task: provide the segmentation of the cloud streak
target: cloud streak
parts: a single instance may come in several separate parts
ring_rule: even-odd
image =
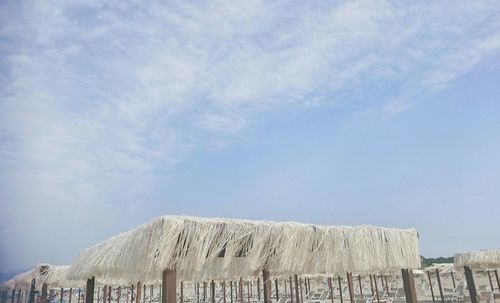
[[[27,213],[37,214],[53,208],[69,213],[81,210],[78,222],[90,219],[98,221],[100,217],[84,212],[88,206],[97,212],[113,210],[117,203],[135,203],[147,194],[155,180],[158,167],[168,167],[187,156],[192,150],[206,145],[223,149],[225,140],[252,126],[252,121],[266,118],[266,114],[286,110],[300,111],[307,107],[373,100],[367,107],[379,107],[383,118],[405,110],[413,96],[442,89],[489,57],[498,54],[500,47],[500,7],[495,1],[397,4],[389,1],[358,1],[337,3],[310,2],[218,1],[204,4],[121,1],[23,2],[13,1],[2,4],[1,22],[0,143],[2,147],[0,165],[0,198],[7,202],[2,217],[1,237],[19,228],[19,220]],[[12,254],[1,248],[2,259],[13,259]],[[44,220],[35,216],[32,221],[41,225]]]

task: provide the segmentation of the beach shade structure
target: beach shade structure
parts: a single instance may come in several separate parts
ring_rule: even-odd
[[[17,289],[18,295],[24,290],[28,297],[28,302],[35,303],[35,289],[42,289],[40,300],[43,303],[48,301],[47,291],[51,288],[56,288],[67,287],[78,284],[81,285],[83,281],[73,280],[67,280],[66,275],[69,265],[54,265],[46,263],[40,263],[33,268],[27,271],[17,275],[8,281],[2,283],[1,287],[4,291],[8,289],[12,291],[12,302],[14,302],[14,295]]]
[[[290,276],[307,274],[362,273],[384,272],[390,270],[403,270],[403,276],[410,277],[412,269],[420,268],[420,259],[418,243],[418,233],[413,229],[393,229],[370,226],[349,227],[345,226],[322,226],[292,222],[275,222],[191,217],[185,216],[166,216],[155,219],[132,230],[111,238],[83,251],[68,270],[67,279],[87,279],[87,300],[91,300],[93,284],[96,278],[105,284],[147,282],[162,281],[163,292],[162,303],[174,303],[176,296],[176,281],[220,281],[262,277],[265,303],[270,302],[271,274],[278,276]]]
[[[489,278],[492,291],[493,293],[494,288],[491,276],[492,271],[495,275],[498,288],[500,289],[500,283],[498,275],[498,271],[500,268],[500,250],[489,250],[485,251],[481,251],[458,253],[454,255],[454,265],[456,269],[463,268],[464,270],[466,281],[472,303],[477,303],[478,297],[473,275],[473,271],[484,271],[488,273]]]
[[[456,286],[455,279],[455,275],[456,271],[453,263],[435,263],[430,266],[425,268],[424,270],[426,273],[430,288],[433,301],[436,301],[435,296],[432,279],[432,275],[434,274],[436,278],[439,292],[440,296],[441,302],[445,301],[442,283],[441,282],[441,277],[444,275],[450,275],[453,283],[453,288],[457,287]]]

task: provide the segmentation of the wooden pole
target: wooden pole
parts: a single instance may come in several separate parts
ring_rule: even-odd
[[[243,292],[243,280],[240,276],[239,287],[240,303],[244,303]]]
[[[360,294],[363,298],[363,290],[361,278],[361,275],[358,275],[358,279],[360,292]]]
[[[15,299],[16,290],[15,287],[12,291],[11,296],[11,303],[14,303]]]
[[[389,285],[387,280],[387,276],[384,276],[385,283],[386,287],[386,291],[389,292]]]
[[[465,266],[464,268],[466,280],[470,296],[471,300],[471,303],[476,303],[478,302],[477,297],[477,293],[474,280],[472,271],[471,270],[468,266]]]
[[[78,301],[77,299],[78,303],[80,303],[81,295],[81,288],[78,288]]]
[[[31,283],[30,292],[29,301],[27,302],[31,303],[35,303],[35,279],[33,279],[32,281],[31,279]]]
[[[180,303],[183,303],[184,301],[184,288],[183,281],[181,281],[180,284]]]
[[[373,285],[373,280],[371,275],[369,275],[370,283],[371,293],[372,297],[375,296],[375,293]]]
[[[146,284],[144,284],[143,287],[143,303],[146,303]],[[110,291],[109,292],[111,296],[111,287],[110,285],[110,289],[109,287]],[[109,301],[108,303],[110,303]]]
[[[490,273],[490,272],[488,269],[487,272],[488,276],[491,289],[492,292],[494,292],[494,288],[492,280]]]
[[[340,303],[344,303],[344,300],[342,292],[342,282],[339,274],[338,278],[339,282],[339,287],[340,299]]]
[[[195,286],[196,295],[197,303],[200,303],[199,299],[200,295],[199,290],[199,283],[196,283]]]
[[[165,269],[162,273],[162,294],[161,303],[176,303],[176,270],[174,269]]]
[[[355,296],[353,286],[353,282],[352,273],[347,273],[348,290],[349,290],[350,301],[351,303],[355,303]]]
[[[435,298],[433,288],[431,277],[431,275],[429,271],[427,271],[427,274],[430,287],[432,297],[432,301],[435,302]]]
[[[450,271],[452,280],[452,284],[454,289],[456,288],[456,284],[453,272],[454,271]]]
[[[247,302],[250,303],[251,298],[251,294],[250,281],[247,281]]]
[[[270,274],[268,270],[263,270],[262,276],[263,278],[263,287],[264,303],[271,303],[271,285]]]
[[[142,287],[141,282],[138,282],[136,288],[136,303],[140,303],[141,297],[141,293]],[[105,300],[104,301],[105,303]]]
[[[302,279],[303,278],[299,278],[300,295],[300,297],[301,301],[299,302],[303,303],[304,301],[303,294]]]
[[[330,290],[331,299],[331,303],[334,303],[334,297],[333,286],[332,279],[330,276],[327,281],[328,281],[328,285]]]
[[[444,296],[441,282],[440,277],[439,271],[437,268],[435,271],[438,283],[438,285],[440,293],[441,298],[441,302],[444,303]]]
[[[500,281],[498,273],[498,270],[495,270],[495,275],[497,283],[497,286],[500,292]]]
[[[405,293],[406,302],[409,303],[417,303],[416,291],[415,286],[413,274],[411,270],[406,269],[402,269],[402,274]]]
[[[121,286],[118,286],[117,293],[116,303],[119,303],[121,298]]]
[[[222,285],[223,299],[223,303],[226,303],[226,285],[225,281],[226,280],[222,281]]]
[[[279,299],[279,288],[278,288],[279,286],[278,279],[275,279],[275,289],[276,301],[280,300]]]
[[[154,291],[153,287],[154,287],[152,283],[150,286],[150,297],[149,302],[152,303],[152,300]]]
[[[233,303],[233,281],[230,281],[230,303]]]
[[[211,303],[215,303],[215,284],[214,280],[212,280],[210,285],[211,297]]]
[[[72,288],[70,288],[69,293],[69,302],[67,303],[71,303],[72,299]]]
[[[378,288],[376,275],[373,275],[374,284],[377,300],[378,303],[380,303],[380,298]]]
[[[293,289],[292,276],[289,276],[289,283],[290,291],[291,303],[294,303]]]
[[[260,285],[260,278],[261,277],[257,278],[257,290],[258,300],[260,303],[261,298]]]
[[[64,289],[62,288],[59,290],[61,291],[60,298],[60,303],[63,303]]]
[[[297,303],[301,303],[300,299],[300,295],[299,282],[298,275],[296,274],[294,275],[295,289],[295,295],[296,299],[295,297]]]
[[[207,299],[207,285],[206,281],[203,281],[203,302],[201,303],[206,303]]]
[[[93,303],[94,299],[94,293],[95,281],[95,277],[93,277],[89,279],[88,278],[86,288],[85,303]]]
[[[47,293],[47,284],[45,283],[43,283],[42,286],[41,303],[46,303],[48,302]]]

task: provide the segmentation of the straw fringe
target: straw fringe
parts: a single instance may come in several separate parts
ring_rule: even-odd
[[[495,269],[500,268],[500,250],[490,250],[488,251],[480,251],[472,252],[458,253],[454,255],[454,264],[456,268],[463,268],[464,266],[468,266],[472,269],[480,270]]]
[[[350,227],[317,226],[292,222],[280,223],[272,222],[225,219],[214,219],[180,216],[166,216],[154,220],[127,232],[111,238],[82,252],[68,271],[67,278],[81,280],[94,276],[105,283],[124,283],[137,281],[148,282],[160,281],[161,270],[177,268],[178,278],[185,281],[219,280],[258,276],[264,268],[276,275],[295,274],[327,274],[351,272],[362,273],[370,273],[407,268],[414,269],[420,267],[420,260],[417,231],[413,229],[404,230],[383,228],[370,226]]]

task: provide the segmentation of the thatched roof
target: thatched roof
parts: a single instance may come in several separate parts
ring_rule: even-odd
[[[479,270],[496,269],[500,268],[500,250],[490,250],[486,251],[480,251],[472,252],[458,253],[454,255],[454,263],[455,267],[460,268],[467,266],[473,269]]]
[[[440,273],[447,273],[456,272],[456,270],[454,268],[454,264],[452,263],[434,263],[430,266],[425,268],[424,271],[433,273],[437,270],[435,269],[439,270]]]
[[[76,280],[70,281],[66,279],[66,273],[70,266],[68,265],[53,265],[45,263],[40,263],[33,268],[27,271],[17,275],[13,278],[2,283],[0,287],[3,289],[29,289],[31,285],[31,281],[35,278],[36,287],[38,288],[45,283],[50,287],[67,287],[75,285],[84,285],[83,282],[77,281]]]
[[[321,226],[291,222],[279,223],[273,222],[226,219],[215,219],[181,216],[166,216],[151,221],[132,230],[111,238],[82,252],[68,271],[68,279],[85,279],[93,276],[116,283],[134,281],[152,281],[159,280],[163,269],[171,269],[176,268],[179,279],[187,281],[191,280],[228,279],[259,275],[264,268],[277,275],[290,273],[307,274],[343,273],[347,272],[364,273],[420,267],[420,261],[417,232],[413,229],[401,230],[367,226],[352,227],[340,226]]]

